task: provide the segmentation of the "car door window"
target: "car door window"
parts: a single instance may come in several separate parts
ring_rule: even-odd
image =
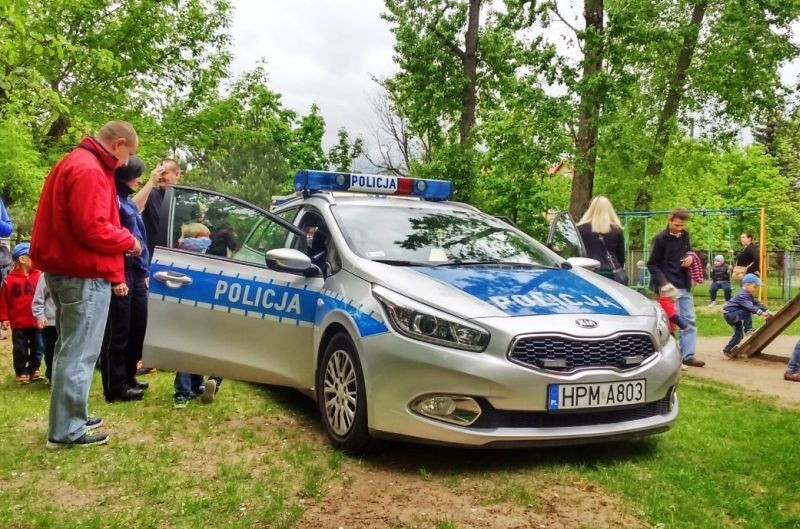
[[[286,247],[294,237],[290,237],[291,230],[261,210],[233,198],[200,190],[184,188],[174,188],[172,214],[169,230],[171,236],[168,242],[169,247],[261,265],[265,265],[265,255],[269,250]]]
[[[572,257],[583,257],[586,255],[582,240],[575,224],[569,212],[564,211],[557,214],[552,221],[547,243],[548,247],[560,256],[565,259]]]

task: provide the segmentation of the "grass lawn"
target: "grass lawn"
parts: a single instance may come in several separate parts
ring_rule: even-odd
[[[304,511],[326,502],[326,493],[334,486],[351,487],[359,469],[368,468],[372,476],[391,472],[392,488],[403,482],[422,498],[429,486],[444,487],[480,505],[493,505],[511,513],[542,509],[541,497],[554,484],[570,483],[603,491],[650,528],[800,528],[800,495],[797,472],[800,445],[797,441],[800,410],[781,409],[767,401],[745,396],[733,388],[685,376],[680,389],[682,413],[674,430],[642,442],[599,446],[502,451],[479,451],[394,443],[367,459],[353,458],[331,449],[324,440],[312,403],[293,392],[225,380],[217,401],[208,406],[193,402],[185,410],[171,408],[171,373],[157,373],[143,378],[152,384],[142,402],[106,404],[102,399],[99,377],[96,373],[90,401],[92,413],[102,416],[112,437],[107,446],[53,451],[44,449],[49,391],[42,383],[18,388],[13,381],[8,340],[0,349],[0,528],[190,528],[207,527],[246,528],[290,528],[300,525]],[[473,525],[445,517],[424,523],[375,522],[374,526],[398,529],[417,527],[464,529]],[[407,460],[412,468],[402,473],[390,461]],[[404,496],[398,496],[386,509],[401,509]],[[611,525],[583,524],[579,527],[607,527]]]

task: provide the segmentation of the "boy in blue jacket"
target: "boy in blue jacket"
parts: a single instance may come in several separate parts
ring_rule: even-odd
[[[731,339],[723,350],[724,357],[733,358],[731,351],[742,339],[745,333],[752,330],[752,314],[768,318],[773,316],[767,307],[754,298],[753,292],[763,284],[756,274],[748,273],[743,277],[741,290],[731,299],[725,303],[722,314],[726,322],[733,327],[734,333]]]

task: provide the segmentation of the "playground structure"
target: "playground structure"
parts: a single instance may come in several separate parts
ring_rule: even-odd
[[[705,219],[706,229],[706,248],[700,251],[699,241],[703,239],[696,229],[689,230],[692,237],[693,249],[699,253],[704,251],[707,257],[706,263],[712,259],[715,251],[715,241],[721,241],[727,235],[727,249],[733,249],[734,245],[733,221],[738,215],[759,212],[759,254],[761,278],[764,285],[758,293],[762,302],[766,301],[768,290],[768,273],[766,221],[766,213],[764,208],[730,208],[726,209],[700,209],[686,210],[691,214],[694,228],[698,216]],[[636,262],[640,260],[647,261],[650,250],[650,225],[658,220],[657,217],[663,217],[663,222],[655,226],[658,231],[662,230],[671,211],[629,211],[617,213],[623,223],[625,238],[625,248],[629,277],[635,280],[631,287],[645,291],[649,289],[649,273],[637,267]],[[642,221],[641,249],[635,249],[631,243],[632,235],[636,221]],[[727,217],[727,233],[718,226],[713,226],[711,220],[716,217]],[[728,251],[724,251],[723,255],[728,256]],[[633,260],[635,253],[638,258]],[[721,247],[717,243],[716,248]]]

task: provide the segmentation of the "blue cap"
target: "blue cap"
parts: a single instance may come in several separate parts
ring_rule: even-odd
[[[12,253],[12,258],[15,260],[24,255],[28,255],[30,250],[30,245],[28,242],[24,242],[18,244],[14,246]]]
[[[762,286],[762,282],[758,276],[752,273],[749,273],[744,276],[742,280],[742,284],[753,283],[757,285],[758,286]]]

